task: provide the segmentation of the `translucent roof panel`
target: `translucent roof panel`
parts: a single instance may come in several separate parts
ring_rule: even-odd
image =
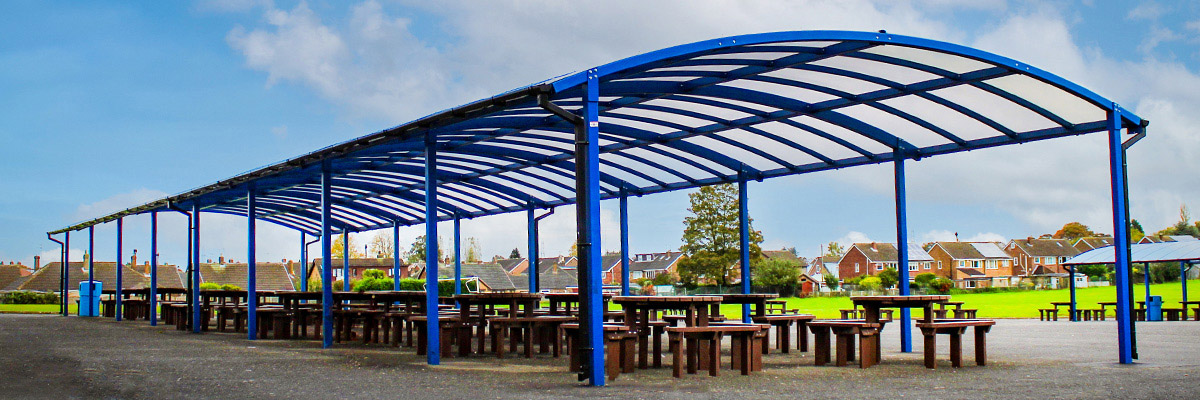
[[[1182,241],[1180,242],[1171,242],[1132,244],[1130,248],[1131,254],[1130,260],[1135,263],[1148,262],[1193,261],[1200,261],[1200,241]],[[1076,265],[1097,264],[1115,264],[1115,248],[1111,245],[1090,250],[1067,260],[1064,264]]]
[[[600,198],[649,194],[748,179],[760,179],[915,158],[1108,130],[1108,115],[1118,115],[1131,134],[1143,131],[1143,120],[1091,91],[1027,64],[972,48],[918,38],[870,32],[797,31],[727,37],[661,49],[509,91],[146,204],[59,230],[75,230],[124,215],[192,207],[229,214],[245,213],[247,193],[253,187],[263,205],[259,217],[309,232],[320,223],[322,169],[327,165],[331,179],[334,227],[354,231],[425,222],[426,142],[435,145],[439,219],[481,216],[575,203],[575,126],[542,107],[545,101],[574,114],[583,109],[582,94],[590,73],[599,87]]]

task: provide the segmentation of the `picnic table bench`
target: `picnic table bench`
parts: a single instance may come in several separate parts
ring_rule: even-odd
[[[916,327],[921,329],[924,339],[924,361],[926,368],[936,369],[936,335],[941,334],[950,335],[950,356],[952,367],[957,368],[961,367],[961,337],[967,328],[973,327],[975,336],[976,364],[980,366],[986,366],[986,334],[996,322],[992,320],[983,320],[973,319],[967,320],[956,319],[936,320],[930,322],[916,322]]]
[[[858,335],[860,352],[859,363],[860,368],[867,368],[878,363],[880,358],[879,334],[886,322],[870,322],[860,319],[845,319],[843,320],[822,320],[809,322],[808,326],[814,336],[814,365],[821,366],[828,364],[830,360],[831,334],[836,337],[836,366],[844,366],[855,359],[853,338]]]

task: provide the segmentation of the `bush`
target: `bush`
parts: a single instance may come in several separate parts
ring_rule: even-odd
[[[380,275],[384,275],[383,277],[370,277],[371,274],[363,273],[367,278],[352,282],[352,290],[357,292],[372,291],[383,291],[392,290],[394,287],[394,282],[386,277],[383,273],[379,271],[368,270],[367,272],[380,272]]]
[[[60,301],[60,297],[57,293],[49,292],[18,291],[14,291],[0,295],[0,303],[5,304],[58,304]]]
[[[364,280],[371,279],[387,279],[387,275],[384,271],[371,269],[367,270],[363,273]]]
[[[868,276],[858,281],[858,286],[861,290],[870,291],[874,291],[879,289],[882,285],[882,281],[879,277],[873,276]]]
[[[941,294],[947,294],[955,286],[952,280],[945,278],[936,278],[930,282],[928,289],[934,292]]]
[[[899,281],[899,276],[898,271],[894,268],[889,267],[878,273],[877,276],[881,281],[882,288],[894,288]]]
[[[859,285],[862,279],[863,279],[869,276],[870,275],[859,275],[845,280],[844,284],[849,285]]]
[[[931,282],[937,278],[937,275],[930,273],[922,273],[914,276],[914,284],[919,288],[928,288]]]
[[[244,290],[244,289],[238,286],[230,284],[225,284],[220,286],[221,291],[222,290],[233,291]]]
[[[823,278],[825,285],[831,290],[837,290],[839,286],[839,283],[837,278],[831,274],[829,275],[825,275]]]
[[[667,272],[669,273],[663,273],[655,276],[650,282],[654,285],[674,285],[680,281],[679,277],[673,273]]]
[[[200,284],[199,289],[202,290],[221,290],[222,286],[219,284],[211,282],[205,282]]]

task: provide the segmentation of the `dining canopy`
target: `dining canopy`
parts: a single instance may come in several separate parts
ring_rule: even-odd
[[[905,160],[1096,132],[1109,132],[1116,227],[1125,227],[1124,146],[1141,137],[1148,122],[1094,92],[1025,63],[964,46],[883,32],[795,31],[734,36],[666,48],[529,85],[149,203],[50,232],[54,234],[78,230],[129,215],[170,210],[192,210],[197,228],[199,212],[245,215],[320,236],[521,211],[539,209],[578,204],[581,292],[599,294],[599,200],[637,196],[722,183],[740,183],[743,232],[746,228],[746,181],[878,163],[896,164],[898,242],[907,244],[903,182]],[[436,246],[436,224],[427,224],[428,250]],[[588,365],[602,365],[602,346],[595,346]],[[602,369],[589,368],[591,384],[603,384]],[[900,245],[900,263],[906,262],[908,246]],[[436,280],[436,267],[426,276]]]

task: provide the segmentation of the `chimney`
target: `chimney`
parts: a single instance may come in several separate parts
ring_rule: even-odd
[[[955,232],[954,234],[956,243],[958,240],[959,242],[959,236],[958,232]]]
[[[147,276],[150,275],[151,271],[151,266],[149,261],[145,261],[144,263],[144,267],[145,273]]]
[[[40,269],[40,256],[35,256],[34,259],[34,269],[35,271]]]
[[[877,244],[876,242],[872,242],[871,244],[871,248],[873,251],[877,251]]]
[[[130,265],[132,266],[136,266],[137,264],[137,249],[134,249],[131,258]]]
[[[223,256],[219,256],[218,263],[221,264],[225,264],[225,260]]]
[[[86,252],[85,252],[82,259],[82,264],[81,264],[85,271],[89,264],[90,254]]]
[[[1027,245],[1031,244],[1031,242],[1033,239],[1033,237],[1029,236],[1028,238],[1027,236],[1026,243]]]
[[[211,264],[212,263],[212,259],[207,259],[206,262],[207,263]]]

